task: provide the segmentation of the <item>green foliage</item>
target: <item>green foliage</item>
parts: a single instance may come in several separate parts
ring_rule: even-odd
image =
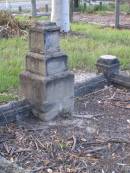
[[[126,3],[122,3],[120,7],[121,11],[128,13],[130,13],[130,7],[127,1]]]
[[[102,12],[109,11],[114,11],[115,5],[112,3],[111,3],[107,5],[103,4],[102,6],[100,5],[80,5],[79,10],[81,12],[86,13],[91,13],[100,12],[104,11]]]
[[[103,13],[108,12],[114,12],[115,10],[115,3],[111,3],[109,4],[103,4],[102,6],[100,5],[80,5],[79,10],[80,12],[87,13],[98,13],[101,12],[101,13],[105,12]],[[121,2],[120,9],[122,12],[130,13],[130,7],[128,3],[129,2],[123,2],[122,4]]]

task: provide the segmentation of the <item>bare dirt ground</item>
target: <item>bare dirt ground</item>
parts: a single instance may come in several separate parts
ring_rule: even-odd
[[[74,21],[78,22],[80,21],[84,22],[89,23],[97,24],[105,26],[114,26],[115,22],[115,17],[114,13],[107,13],[102,15],[100,14],[88,14],[78,13],[74,13]],[[120,19],[120,24],[123,25],[129,25],[130,27],[130,15],[126,14],[121,14]]]
[[[5,127],[0,127],[0,154],[9,160],[13,161],[23,167],[30,170],[34,173],[82,173],[129,173],[130,169],[130,92],[124,90],[111,87],[106,87],[105,89],[92,93],[81,98],[75,98],[75,111],[72,117],[61,117],[51,122],[43,122],[31,117],[23,122],[20,121],[15,124],[8,125]]]

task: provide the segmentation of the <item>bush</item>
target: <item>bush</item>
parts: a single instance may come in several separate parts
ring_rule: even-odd
[[[87,13],[92,13],[100,11],[114,11],[115,7],[114,3],[110,3],[112,4],[103,5],[105,4],[100,5],[102,4],[96,5],[89,5],[83,4],[85,5],[80,5],[79,10],[80,12]]]

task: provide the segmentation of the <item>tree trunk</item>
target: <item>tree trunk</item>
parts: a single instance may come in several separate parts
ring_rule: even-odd
[[[69,0],[52,0],[52,7],[51,18],[51,22],[55,22],[57,25],[58,26],[60,27],[62,32],[68,32],[70,29],[69,10]]]
[[[61,16],[61,7],[62,3],[61,5],[61,0],[52,0],[52,8],[51,17],[51,21],[56,23],[58,25],[56,26],[61,26],[61,19],[62,21]]]
[[[77,9],[79,8],[79,0],[74,0],[74,8]]]
[[[73,22],[73,15],[74,5],[73,0],[70,0],[70,22]]]
[[[130,1],[128,1],[129,8],[130,10]]]
[[[118,28],[119,28],[120,22],[120,0],[115,0],[115,27]]]
[[[69,11],[70,13],[69,4],[69,0],[62,0],[62,23],[61,27],[62,31],[67,32],[70,30],[70,18]]]
[[[32,8],[32,16],[36,16],[37,12],[36,7],[36,0],[31,0]]]

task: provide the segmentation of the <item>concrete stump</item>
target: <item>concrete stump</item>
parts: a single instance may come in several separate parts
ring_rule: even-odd
[[[55,25],[55,23],[37,23],[30,28],[29,35],[29,52],[26,57],[26,71],[21,74],[20,77],[21,82],[22,90],[26,99],[30,102],[33,107],[33,114],[41,119],[46,121],[50,120],[54,118],[60,114],[70,114],[73,112],[74,104],[74,75],[68,69],[67,62],[68,58],[65,54],[60,51],[59,40],[60,42],[60,28]]]
[[[104,55],[102,56],[97,60],[97,64],[96,64],[98,72],[99,73],[103,73],[105,77],[109,80],[113,74],[117,74],[119,73],[120,63],[117,57],[116,56],[108,55]]]

